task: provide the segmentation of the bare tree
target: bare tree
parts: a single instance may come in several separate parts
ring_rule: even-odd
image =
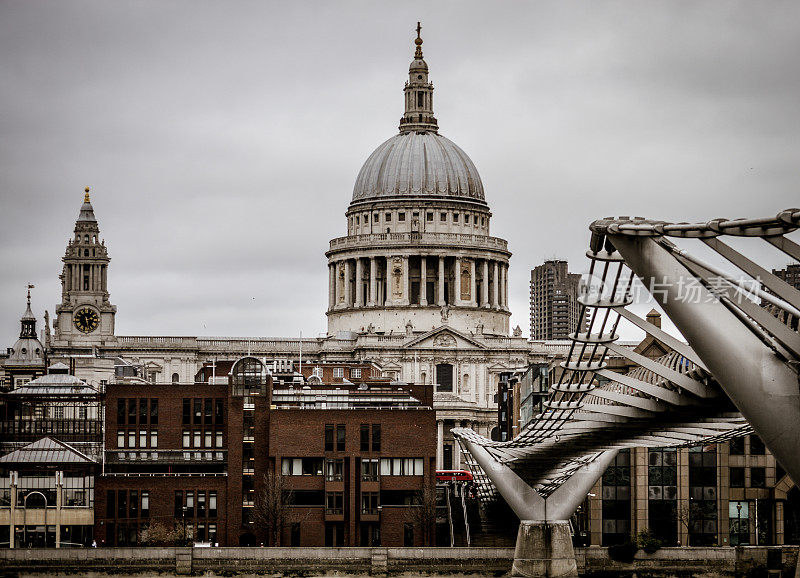
[[[147,546],[169,546],[179,544],[182,540],[182,529],[176,522],[171,526],[159,521],[154,520],[141,529],[138,536],[140,544]]]
[[[423,541],[423,545],[426,546],[432,545],[435,529],[437,513],[436,508],[437,504],[436,489],[432,484],[426,483],[423,488],[415,492],[413,506],[410,510],[408,516],[408,520],[421,530]]]
[[[257,493],[254,506],[253,519],[256,527],[264,531],[268,537],[270,545],[279,546],[283,529],[286,525],[289,517],[290,507],[293,502],[293,491],[288,489],[284,477],[270,470],[263,478],[263,486]]]

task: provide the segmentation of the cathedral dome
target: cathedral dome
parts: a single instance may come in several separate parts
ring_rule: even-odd
[[[485,203],[483,186],[476,167],[466,153],[453,142],[434,131],[420,132],[402,132],[381,144],[370,156],[361,169],[355,183],[352,201],[382,200],[388,197],[427,196],[464,198],[476,202]]]

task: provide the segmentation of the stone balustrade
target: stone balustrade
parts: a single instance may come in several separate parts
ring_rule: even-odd
[[[442,245],[508,251],[507,241],[501,238],[475,234],[434,232],[408,232],[404,233],[376,233],[346,236],[332,239],[330,243],[330,250],[353,248],[391,246],[410,245]]]

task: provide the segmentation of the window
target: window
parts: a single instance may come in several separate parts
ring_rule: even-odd
[[[129,518],[138,518],[138,491],[134,490],[131,490],[130,493],[129,503],[130,507],[129,512]]]
[[[731,467],[729,472],[730,474],[730,487],[739,488],[743,488],[745,485],[745,472],[743,467]]]
[[[190,424],[191,414],[191,399],[183,399],[182,424],[186,425]]]
[[[212,422],[212,414],[213,400],[208,398],[204,400],[204,423],[209,426]]]
[[[173,384],[177,384],[179,381],[179,374],[177,373],[173,373],[171,377],[171,380]]]
[[[360,429],[360,451],[364,452],[368,452],[370,447],[369,440],[369,424],[361,424]]]
[[[387,222],[387,223],[392,221],[392,213],[388,212],[386,213],[385,214],[385,222]]]
[[[182,441],[182,446],[183,448],[187,448],[191,447],[191,432],[188,430],[183,430]]]
[[[326,481],[342,481],[344,478],[344,459],[331,459],[326,461]]]
[[[381,424],[372,424],[372,452],[381,452]]]
[[[333,451],[334,447],[334,424],[325,424],[324,445],[324,451]]]
[[[366,226],[369,222],[369,214],[364,214],[364,223]]]
[[[326,492],[325,513],[335,515],[343,513],[343,492]]]
[[[398,215],[398,221],[400,222],[404,222],[405,220],[405,212],[399,212]]]
[[[324,460],[321,458],[282,458],[281,465],[281,470],[283,475],[292,476],[321,476],[323,473],[323,464]]]
[[[205,430],[204,435],[204,447],[207,448],[211,448],[212,446],[212,431],[210,430]]]
[[[147,424],[148,418],[148,399],[139,399],[139,424]]]
[[[729,501],[729,522],[730,546],[744,545],[749,544],[749,504],[745,501]]]
[[[356,221],[356,225],[360,225],[360,217],[358,216],[355,217]]]
[[[128,447],[131,448],[135,448],[136,446],[136,430],[132,429],[128,430]]]
[[[446,222],[447,220],[447,213],[442,212],[441,214],[440,212],[440,221],[442,222]]]
[[[149,491],[142,491],[141,500],[141,505],[140,514],[143,519],[149,517]]]
[[[217,491],[210,491],[209,493],[208,516],[212,518],[217,517]]]
[[[373,218],[373,222],[375,223],[379,222],[379,213],[374,213]]]
[[[150,425],[158,425],[158,399],[150,399]]]
[[[379,492],[364,492],[361,496],[361,513],[367,515],[378,515],[379,497]]]
[[[117,518],[123,518],[127,517],[127,491],[123,490],[119,490],[117,493]]]
[[[300,547],[301,543],[300,523],[295,522],[291,523],[290,532],[290,546],[295,547]]]
[[[753,488],[762,488],[766,487],[765,468],[761,467],[751,467],[751,482],[750,486]]]
[[[125,410],[126,406],[126,399],[118,399],[117,420],[118,425],[124,425],[126,422],[126,414]]]
[[[380,475],[383,476],[389,475],[394,476],[404,475],[402,476],[423,475],[423,458],[384,458],[380,460]]]
[[[148,434],[147,430],[140,430],[139,433],[139,447],[143,448],[147,447],[147,434]]]
[[[361,369],[359,368],[353,368],[350,370],[350,374],[351,378],[361,378]]]
[[[114,490],[108,490],[106,496],[106,518],[114,518],[116,509],[116,494]]]
[[[118,430],[117,435],[117,447],[120,448],[124,448],[125,446],[125,434],[124,430]]]
[[[178,490],[174,492],[174,517],[179,518],[183,517],[183,495],[182,491]]]
[[[194,491],[186,491],[186,501],[185,505],[186,509],[186,517],[194,517]]]
[[[202,424],[202,399],[193,399],[193,424]]]
[[[128,399],[128,424],[136,424],[136,407],[137,409],[136,399]]]
[[[338,424],[336,428],[336,450],[342,452],[340,451],[345,451],[345,435],[346,433],[344,424]]]
[[[761,438],[754,434],[749,435],[750,441],[750,455],[765,455],[766,451],[765,446]]]
[[[361,477],[362,481],[379,481],[378,473],[379,459],[361,459]]]
[[[414,547],[414,523],[404,523],[404,547]]]
[[[217,545],[217,524],[208,524],[208,540],[213,544]]]
[[[729,451],[730,455],[744,455],[744,437],[738,437],[730,440],[729,443]]]
[[[458,223],[459,221],[459,213],[453,213],[453,221],[454,223]]]
[[[215,447],[218,448],[222,448],[223,446],[223,433],[222,431],[219,431],[215,432]]]
[[[206,517],[206,492],[198,492],[197,499],[197,515],[202,518]]]
[[[194,430],[193,433],[193,444],[192,444],[194,448],[198,448],[201,447],[201,431],[199,430]]]
[[[426,221],[431,222],[433,222],[434,218],[434,216],[433,212],[428,212],[426,215]]]
[[[343,378],[344,376],[344,368],[342,367],[337,367],[333,368],[333,377],[336,378]]]
[[[470,222],[470,216],[469,214],[465,214],[464,217],[464,222],[465,224],[469,224]]]
[[[214,419],[216,425],[222,425],[224,422],[223,414],[224,408],[222,399],[216,399],[215,402],[215,421]]]

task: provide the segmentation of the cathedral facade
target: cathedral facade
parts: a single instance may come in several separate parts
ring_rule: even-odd
[[[529,342],[516,330],[509,334],[508,271],[510,254],[506,240],[490,235],[491,214],[478,171],[464,151],[440,133],[433,111],[433,90],[418,31],[415,52],[403,92],[404,111],[397,134],[379,146],[366,161],[358,175],[346,215],[348,235],[333,239],[327,252],[329,281],[328,336],[316,338],[221,338],[115,335],[116,308],[111,302],[108,253],[87,191],[63,259],[61,302],[56,307],[53,328],[46,316],[45,345],[50,363],[61,361],[70,365],[76,375],[94,386],[109,383],[132,367],[145,383],[193,383],[197,372],[208,362],[235,360],[249,354],[275,366],[302,364],[331,366],[369,360],[379,366],[385,376],[404,382],[436,384],[434,400],[438,429],[437,468],[458,468],[462,464],[449,429],[467,426],[488,437],[497,432],[497,387],[504,374],[534,362],[545,362],[566,350],[566,342]]]

